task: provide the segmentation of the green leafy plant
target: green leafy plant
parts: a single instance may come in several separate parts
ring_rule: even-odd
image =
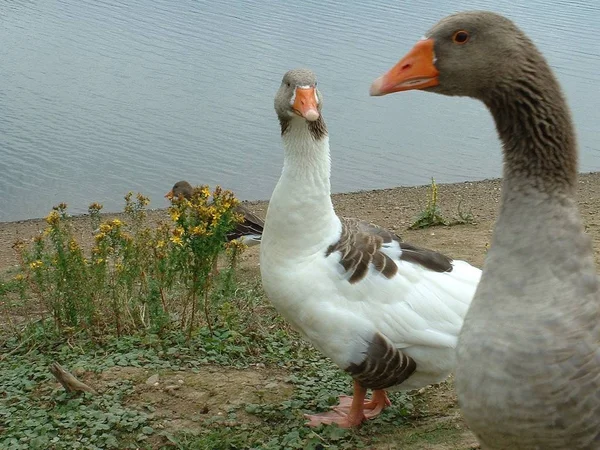
[[[429,195],[426,208],[420,213],[409,227],[409,229],[419,229],[442,225],[447,225],[447,222],[442,215],[441,209],[438,204],[438,187],[433,178],[432,177],[430,186]]]
[[[465,224],[475,224],[474,217],[470,210],[465,212],[461,208],[462,202],[459,202],[457,210],[457,217],[451,220],[444,218],[438,202],[438,187],[433,178],[431,180],[427,205],[424,210],[420,212],[413,222],[409,227],[409,229],[422,229],[437,226],[449,226]]]
[[[475,219],[471,211],[472,210],[466,211],[461,210],[462,201],[459,201],[457,209],[457,218],[452,221],[452,224],[476,224]]]

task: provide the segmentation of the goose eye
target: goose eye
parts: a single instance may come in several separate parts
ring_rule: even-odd
[[[289,87],[291,87],[291,83],[287,82],[286,85]]]
[[[455,32],[452,38],[453,42],[457,44],[464,44],[468,41],[470,36],[468,32],[463,30],[462,30]]]

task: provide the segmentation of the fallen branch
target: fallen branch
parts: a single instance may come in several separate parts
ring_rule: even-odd
[[[88,392],[94,394],[98,393],[92,388],[84,383],[80,381],[73,375],[65,369],[57,362],[53,362],[51,366],[50,365],[50,370],[54,377],[59,381],[66,391],[70,393],[75,392]]]

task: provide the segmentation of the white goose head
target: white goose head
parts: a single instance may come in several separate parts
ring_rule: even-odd
[[[292,125],[307,126],[314,138],[318,140],[326,134],[326,128],[321,114],[322,106],[322,97],[317,87],[317,81],[316,76],[310,69],[294,69],[289,71],[284,75],[279,89],[275,97],[274,104],[275,110],[278,116],[281,126],[282,136],[286,133]]]

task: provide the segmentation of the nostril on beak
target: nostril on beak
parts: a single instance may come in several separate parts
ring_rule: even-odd
[[[412,65],[409,63],[406,64],[402,66],[402,70],[406,70],[410,68]]]

